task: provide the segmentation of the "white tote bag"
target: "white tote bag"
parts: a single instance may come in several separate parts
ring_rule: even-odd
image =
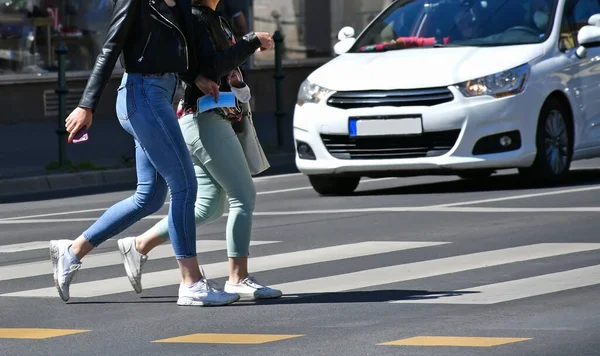
[[[241,124],[241,133],[237,134],[239,140],[244,152],[251,174],[254,175],[260,174],[270,168],[270,165],[259,142],[252,119],[252,113],[249,103],[240,103],[243,112],[243,116]]]

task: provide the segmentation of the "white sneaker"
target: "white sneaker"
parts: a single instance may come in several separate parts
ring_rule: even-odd
[[[241,298],[238,294],[225,292],[214,287],[211,284],[206,278],[203,270],[202,272],[203,278],[191,287],[185,286],[181,284],[179,290],[179,296],[177,304],[181,306],[216,306],[227,305],[237,301]]]
[[[53,273],[55,285],[62,300],[66,302],[70,299],[69,289],[71,284],[75,279],[77,272],[81,267],[81,263],[75,263],[68,254],[68,250],[74,241],[68,240],[52,240],[50,243],[50,253],[53,266]]]
[[[277,298],[282,296],[282,291],[268,287],[261,284],[253,277],[249,276],[238,284],[234,284],[227,281],[225,285],[224,291],[230,293],[236,293],[240,295],[241,299],[248,300]]]
[[[147,261],[148,257],[139,253],[135,247],[135,237],[129,237],[118,240],[118,247],[125,267],[126,273],[131,284],[134,289],[138,294],[142,292],[142,286],[141,281],[143,264]]]

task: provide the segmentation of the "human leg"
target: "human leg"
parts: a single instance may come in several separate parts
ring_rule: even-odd
[[[176,76],[169,74],[158,76],[136,75],[124,75],[117,99],[117,115],[122,126],[135,138],[152,168],[146,174],[160,175],[171,191],[171,202],[169,216],[169,228],[174,250],[182,275],[182,286],[190,286],[197,282],[201,277],[196,255],[194,214],[193,207],[197,189],[190,157],[178,126],[176,117],[170,104],[173,97],[176,84]],[[141,199],[151,204],[137,204],[135,197],[111,208],[78,239],[76,247],[81,257],[91,250],[89,245],[97,246],[107,239],[117,234],[149,214],[158,210],[164,201],[164,193],[159,206],[156,194],[150,194],[154,199]],[[78,257],[69,252],[68,241],[51,242],[51,254],[57,287],[64,301],[69,299],[68,289],[76,268],[80,261]],[[59,263],[61,259],[70,263]],[[138,192],[143,190],[138,185]]]
[[[147,76],[142,76],[140,89],[138,97],[148,109],[145,121],[156,127],[148,130],[148,124],[141,125],[139,129],[135,126],[140,122],[130,120],[137,137],[143,137],[152,144],[152,149],[148,148],[150,158],[169,186],[171,194],[171,200],[168,218],[168,232],[180,270],[182,279],[179,290],[178,305],[192,306],[199,305],[224,305],[232,303],[240,299],[238,294],[228,294],[212,288],[206,279],[200,272],[196,251],[196,231],[194,215],[194,204],[197,194],[197,184],[190,155],[176,116],[171,104],[175,93],[176,79],[170,87],[161,77]],[[175,154],[164,154],[170,148]]]
[[[143,265],[147,260],[149,252],[154,248],[169,240],[168,223],[168,219],[166,216],[145,232],[137,237],[129,237],[118,240],[119,249],[123,259],[127,275],[134,289],[137,293],[141,293],[143,288],[141,282]],[[192,157],[195,171],[198,188],[195,205],[195,220],[197,227],[215,220],[223,215],[226,195],[223,189],[214,180],[207,171],[205,167],[194,157]]]
[[[196,131],[188,129],[192,115],[182,118],[180,124],[192,156],[198,180],[198,192],[196,202],[196,222],[201,225],[216,216],[211,213],[216,210],[221,217],[225,191],[229,197],[230,212],[226,232],[228,261],[230,267],[230,278],[226,288],[232,293],[241,292],[245,297],[260,298],[271,298],[280,296],[281,292],[259,284],[255,279],[248,274],[248,254],[252,223],[251,219],[254,208],[256,194],[253,181],[242,150],[236,135],[228,121],[216,114],[201,114],[194,121],[198,126]],[[125,267],[135,290],[141,291],[141,269],[136,267],[143,256],[139,253],[148,251],[147,246],[157,246],[167,238],[164,219],[138,238],[128,238],[130,247],[140,239],[140,249],[130,248],[122,251],[126,261],[132,258],[131,267]],[[219,208],[213,208],[218,201]],[[233,288],[237,292],[231,292]]]
[[[229,279],[225,286],[225,292],[240,294],[244,299],[265,298],[272,298],[281,296],[281,291],[275,290],[258,283],[255,278],[249,275],[248,268],[249,245],[251,240],[252,220],[256,197],[256,192],[254,184],[243,150],[230,122],[221,116],[214,113],[209,113],[198,116],[197,120],[199,127],[199,136],[203,149],[196,155],[204,164],[209,173],[227,194],[229,205],[229,214],[226,229],[227,252],[229,267]]]

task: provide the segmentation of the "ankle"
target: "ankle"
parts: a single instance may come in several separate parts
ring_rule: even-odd
[[[229,279],[229,283],[234,284],[238,284],[240,283],[248,277],[248,274],[244,275],[238,275],[230,276]]]
[[[146,254],[150,251],[146,251],[146,244],[143,243],[139,238],[135,238],[135,247],[136,251],[142,255],[148,255]]]
[[[72,246],[70,246],[67,251],[67,253],[72,261],[77,264],[81,263],[80,259],[77,257],[72,248]]]
[[[193,281],[182,281],[181,284],[183,286],[186,288],[191,288],[196,285],[199,281],[191,282]]]

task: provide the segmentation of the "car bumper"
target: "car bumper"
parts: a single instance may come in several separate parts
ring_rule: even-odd
[[[421,106],[403,107],[376,107],[352,109],[341,109],[329,106],[325,103],[296,105],[294,115],[294,136],[296,144],[296,165],[301,172],[307,174],[356,174],[365,173],[414,174],[445,173],[460,170],[513,168],[530,166],[536,156],[535,137],[538,109],[527,100],[526,91],[518,95],[500,99],[485,97],[465,98],[454,88],[450,88],[454,97],[453,101],[428,107]],[[360,116],[390,116],[395,115],[422,116],[423,135],[410,140],[416,140],[413,148],[401,147],[408,155],[385,155],[385,149],[409,140],[401,136],[385,136],[367,139],[349,137],[349,118]],[[499,138],[509,133],[513,143],[507,148],[498,146]],[[435,150],[436,142],[442,136],[444,141],[444,150]],[[335,147],[346,147],[349,151],[345,154]],[[353,152],[360,151],[363,155],[352,156]],[[367,153],[375,153],[370,157],[365,157]],[[305,148],[309,147],[308,155]],[[423,149],[428,146],[431,150]]]

